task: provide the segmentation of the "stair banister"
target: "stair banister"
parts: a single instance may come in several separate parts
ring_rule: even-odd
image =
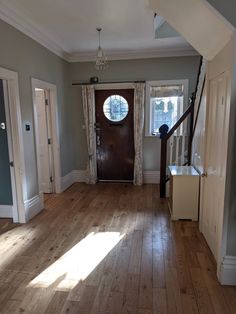
[[[161,156],[160,177],[160,197],[163,198],[166,196],[166,173],[167,161],[166,163],[167,155],[167,142],[169,139],[174,133],[178,128],[185,120],[191,114],[190,127],[192,130],[193,121],[194,103],[193,99],[194,95],[193,94],[191,103],[180,118],[169,131],[161,140]],[[190,153],[188,149],[188,164],[189,164],[191,156],[191,151]],[[190,138],[189,143],[190,141],[189,147],[191,147],[191,138],[192,132],[190,132]]]

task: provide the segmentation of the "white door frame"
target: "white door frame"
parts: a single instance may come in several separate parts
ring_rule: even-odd
[[[26,223],[24,202],[27,198],[26,180],[25,171],[23,142],[21,113],[20,108],[19,88],[18,81],[18,73],[8,70],[4,68],[0,67],[0,79],[1,79],[7,82],[6,86],[8,94],[8,101],[6,101],[5,107],[7,108],[6,117],[10,123],[11,138],[9,144],[12,148],[12,155],[14,164],[14,168],[11,171],[12,190],[13,198],[13,222]]]
[[[52,147],[53,153],[54,187],[55,191],[53,192],[60,193],[61,191],[61,184],[60,180],[61,176],[60,148],[59,134],[58,115],[57,93],[57,89],[56,85],[38,79],[32,78],[32,86],[33,108],[34,115],[35,135],[36,146],[37,164],[37,168],[38,174],[40,171],[39,157],[38,140],[38,133],[37,120],[36,103],[35,88],[37,88],[49,91],[50,99],[51,120],[52,126],[51,124],[52,130]],[[39,175],[38,177],[38,184],[40,189]],[[38,191],[40,195],[43,191]]]

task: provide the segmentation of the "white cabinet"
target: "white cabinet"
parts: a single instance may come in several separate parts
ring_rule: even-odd
[[[197,171],[191,166],[169,166],[170,176],[170,187],[169,206],[171,214],[171,219],[173,220],[184,219],[188,219],[196,221],[198,220],[198,210],[199,188],[199,175]]]

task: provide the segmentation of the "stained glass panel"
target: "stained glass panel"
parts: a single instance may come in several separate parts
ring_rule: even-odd
[[[106,118],[110,120],[110,121],[117,122],[121,121],[127,116],[129,109],[128,103],[125,98],[119,95],[112,95],[105,100],[103,107],[103,111]]]

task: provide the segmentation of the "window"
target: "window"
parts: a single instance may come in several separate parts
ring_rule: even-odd
[[[127,116],[129,108],[126,99],[119,95],[112,95],[106,99],[103,106],[103,110],[104,114],[108,120],[115,122],[118,122],[122,120]]]
[[[179,80],[175,81],[163,81],[147,82],[146,99],[146,136],[154,136],[158,134],[160,126],[164,124],[168,125],[169,129],[172,128],[182,114],[183,113],[183,109],[187,104],[188,84],[188,80]]]

